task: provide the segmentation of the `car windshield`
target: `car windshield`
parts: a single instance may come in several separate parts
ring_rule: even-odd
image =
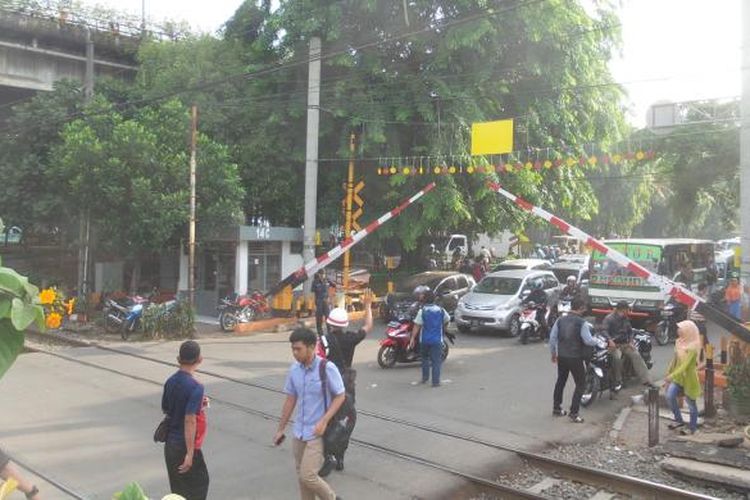
[[[397,285],[397,291],[401,293],[412,293],[416,287],[421,285],[428,286],[433,292],[436,288],[445,277],[440,277],[420,275],[414,275],[403,279]]]
[[[577,280],[578,271],[569,269],[554,269],[553,267],[552,271],[560,283],[566,283],[568,276],[574,276]]]
[[[523,264],[504,263],[497,266],[493,269],[493,272],[508,270],[513,270],[526,269],[527,265]]]
[[[517,292],[521,284],[522,280],[518,278],[497,277],[487,276],[475,287],[474,292],[499,295],[512,295]]]
[[[559,257],[559,261],[564,262],[568,262],[575,263],[584,264],[586,260],[586,256],[577,254],[568,254],[566,255],[562,255]]]

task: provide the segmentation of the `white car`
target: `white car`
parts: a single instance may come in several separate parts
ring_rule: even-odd
[[[541,259],[513,259],[504,261],[499,264],[492,269],[493,274],[495,272],[510,270],[544,270],[551,269],[552,265],[549,261]]]
[[[507,331],[513,336],[517,336],[520,332],[520,314],[522,307],[522,301],[531,291],[535,285],[540,285],[548,296],[548,304],[553,304],[558,300],[560,289],[560,283],[551,271],[522,269],[494,272],[487,275],[468,293],[459,300],[455,313],[455,321],[460,332],[465,333],[471,329],[479,327]]]

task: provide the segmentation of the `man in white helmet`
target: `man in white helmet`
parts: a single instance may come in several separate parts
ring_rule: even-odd
[[[337,366],[342,376],[347,397],[351,401],[353,409],[355,401],[355,391],[356,371],[352,367],[354,354],[357,346],[373,328],[372,304],[373,298],[372,293],[368,291],[363,298],[365,310],[365,322],[362,328],[354,332],[345,329],[349,326],[348,314],[344,308],[336,308],[331,311],[327,319],[329,331],[322,340],[325,347],[326,358]],[[336,470],[344,470],[344,454],[348,445],[348,437],[341,449],[334,454],[327,454],[325,462],[319,474],[322,478],[327,476],[335,464]],[[354,411],[348,420],[349,436],[356,422],[356,415]]]

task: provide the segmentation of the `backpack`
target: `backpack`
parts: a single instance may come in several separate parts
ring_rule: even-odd
[[[347,448],[349,439],[356,423],[356,411],[350,395],[345,392],[345,399],[342,405],[329,423],[323,436],[324,452],[326,454],[340,455]],[[319,365],[319,375],[322,387],[325,411],[328,411],[328,397],[329,393],[326,369],[328,361],[322,358]]]

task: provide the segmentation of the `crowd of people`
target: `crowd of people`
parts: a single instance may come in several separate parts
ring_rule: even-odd
[[[273,445],[278,446],[285,442],[287,426],[295,410],[296,414],[292,431],[292,449],[300,496],[304,500],[324,499],[334,500],[339,498],[325,479],[333,470],[344,471],[344,458],[356,421],[356,371],[352,366],[356,348],[373,329],[372,294],[364,295],[365,316],[363,326],[355,331],[349,330],[348,312],[342,308],[331,308],[321,290],[317,316],[325,319],[325,329],[318,320],[318,333],[303,327],[295,329],[289,337],[294,362],[289,369],[283,389],[285,395],[278,427],[272,439]],[[204,500],[208,496],[209,474],[201,448],[206,431],[205,409],[211,404],[194,375],[202,360],[200,345],[190,339],[181,345],[178,357],[179,370],[165,382],[161,407],[165,415],[164,453],[171,492],[190,500]],[[423,382],[439,388],[442,362],[441,347],[450,317],[443,308],[435,304],[435,295],[430,289],[420,290],[410,348],[421,353]],[[330,285],[321,272],[316,278],[317,290],[327,289]]]

